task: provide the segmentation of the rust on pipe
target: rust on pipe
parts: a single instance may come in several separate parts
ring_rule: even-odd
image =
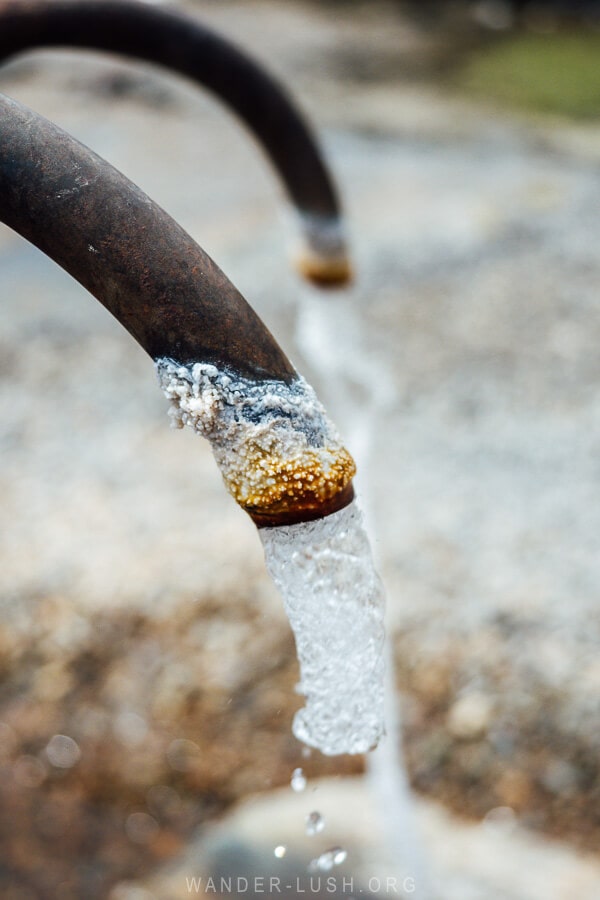
[[[349,505],[355,497],[352,481],[350,479],[333,497],[327,500],[318,502],[313,498],[308,498],[299,511],[297,503],[293,508],[285,506],[278,510],[257,510],[248,512],[258,528],[282,526],[317,520],[339,511]]]
[[[351,276],[338,194],[311,129],[284,88],[256,62],[226,39],[189,16],[130,0],[95,0],[83,3],[71,0],[0,0],[0,62],[27,50],[52,47],[77,47],[117,53],[154,63],[177,72],[204,86],[228,105],[243,121],[259,142],[272,162],[301,218],[305,244],[296,261],[301,274],[323,287],[346,283]]]
[[[259,317],[212,260],[173,219],[116,169],[49,121],[11,99],[0,95],[0,220],[38,247],[94,295],[121,323],[152,358],[186,374],[199,364],[257,385],[292,394],[302,390],[302,380]],[[314,441],[305,459],[319,459],[314,447],[322,447],[326,464],[319,472],[320,484],[317,493],[301,481],[288,487],[291,460],[273,460],[271,476],[286,482],[272,503],[262,481],[253,495],[268,498],[259,506],[236,495],[239,484],[231,491],[258,525],[289,524],[326,515],[351,501],[354,467],[350,456],[340,445]],[[261,458],[247,483],[256,484],[264,462]],[[275,426],[286,425],[289,409]]]

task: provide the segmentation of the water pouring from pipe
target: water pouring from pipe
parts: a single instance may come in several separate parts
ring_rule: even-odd
[[[302,739],[326,753],[363,752],[375,745],[382,733],[382,597],[359,514],[352,502],[354,463],[310,386],[301,378],[253,310],[216,265],[169,216],[111,166],[47,120],[0,95],[0,217],[69,272],[108,308],[156,362],[162,386],[173,405],[175,422],[189,425],[210,440],[227,488],[260,529],[269,567],[282,592],[296,635],[301,667],[301,690],[308,702],[295,721],[295,731]]]
[[[383,592],[374,565],[360,510],[354,501],[351,481],[356,466],[311,387],[300,376],[289,385],[273,382],[256,384],[198,363],[186,368],[166,359],[157,361],[160,382],[172,405],[171,414],[176,426],[188,425],[209,439],[228,490],[258,525],[268,570],[279,589],[295,636],[301,674],[298,691],[306,697],[306,706],[295,715],[293,730],[298,739],[328,755],[364,753],[376,746],[383,733]]]
[[[298,691],[306,697],[306,706],[296,713],[292,729],[298,739],[328,755],[365,753],[375,748],[384,732],[383,702],[383,641],[384,593],[374,566],[361,512],[354,501],[342,510],[312,522],[260,530],[267,567],[280,592],[295,636],[301,674]]]

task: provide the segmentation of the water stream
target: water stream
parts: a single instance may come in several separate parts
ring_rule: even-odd
[[[369,482],[377,424],[395,400],[392,376],[381,359],[372,355],[366,347],[360,322],[353,314],[348,290],[331,301],[306,288],[300,296],[297,311],[296,338],[301,353],[330,393],[326,400],[330,408],[335,409],[357,464],[356,484],[362,498],[370,498]],[[413,804],[402,752],[402,729],[394,675],[392,644],[388,635],[381,650],[384,661],[384,714],[387,736],[367,757],[367,777],[386,839],[388,853],[394,865],[410,877],[412,888],[411,897],[427,900],[431,893],[424,854],[415,824]],[[367,505],[364,513],[368,531],[376,540],[379,524]],[[360,403],[355,400],[357,392],[361,398]]]
[[[340,511],[315,521],[284,527],[261,529],[259,533],[264,547],[267,568],[280,591],[295,638],[301,674],[298,691],[306,697],[306,704],[295,716],[293,730],[298,739],[328,755],[364,753],[376,746],[384,731],[383,650],[384,595],[373,561],[360,510],[354,502]]]
[[[409,872],[416,886],[412,896],[425,897],[424,872],[414,835],[410,797],[401,754],[391,650],[384,650],[384,593],[376,570],[361,510],[355,503],[313,522],[260,529],[267,567],[280,590],[295,638],[301,673],[298,691],[306,697],[306,705],[296,713],[293,728],[296,738],[328,755],[367,753],[372,792],[379,800],[394,864]],[[226,485],[239,504],[247,509],[279,509],[286,504],[326,500],[350,482],[355,464],[311,387],[300,377],[289,384],[278,382],[255,382],[203,362],[183,366],[167,358],[156,362],[161,385],[170,402],[174,425],[188,425],[209,439]],[[378,419],[392,400],[390,375],[366,353],[357,324],[350,316],[351,304],[332,303],[308,294],[299,305],[297,337],[301,351],[326,384],[335,385],[334,407],[344,416],[363,474],[358,483],[364,484]],[[332,848],[313,862],[324,871],[346,859],[343,848]],[[391,733],[376,751],[384,732],[384,705]],[[353,398],[358,390],[363,395],[358,405]]]

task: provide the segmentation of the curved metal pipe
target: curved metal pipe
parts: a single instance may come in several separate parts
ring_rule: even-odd
[[[188,422],[211,440],[228,488],[258,525],[286,524],[321,517],[346,505],[352,498],[353,463],[318,406],[311,406],[313,396],[258,316],[212,260],[162,209],[113,167],[49,121],[11,99],[0,95],[0,220],[32,242],[90,291],[121,323],[158,364],[164,389],[179,409],[179,421]]]
[[[0,96],[0,216],[4,222],[42,250],[92,293],[127,329],[152,358],[170,357],[184,363],[202,360],[258,380],[273,378],[290,383],[297,374],[253,310],[205,252],[157,205],[113,167],[49,121],[8,98]]]
[[[81,47],[117,53],[148,61],[178,72],[212,91],[241,118],[260,143],[273,164],[300,215],[305,247],[298,259],[298,267],[304,276],[321,285],[333,285],[348,282],[351,273],[347,252],[339,200],[333,180],[310,128],[284,89],[258,64],[227,40],[188,16],[130,0],[98,0],[83,3],[70,0],[9,0],[0,4],[0,62],[24,51],[44,47]]]

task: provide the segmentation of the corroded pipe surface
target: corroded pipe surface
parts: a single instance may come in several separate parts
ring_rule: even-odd
[[[355,495],[352,483],[350,480],[346,486],[339,491],[330,499],[318,503],[313,502],[309,505],[304,505],[299,511],[297,507],[291,508],[286,508],[276,511],[268,510],[257,510],[249,513],[255,524],[259,528],[279,527],[285,525],[291,525],[320,519],[339,511],[348,506],[354,499]]]
[[[0,3],[0,62],[29,49],[48,47],[82,47],[118,53],[158,64],[186,76],[212,91],[242,119],[266,151],[300,214],[306,244],[297,261],[302,275],[322,285],[340,284],[348,280],[350,273],[337,192],[311,130],[287,93],[263,68],[227,40],[188,16],[129,0],[96,0],[84,3],[65,0],[6,0]]]
[[[0,95],[0,220],[28,239],[88,289],[124,326],[157,363],[164,390],[174,405],[179,424],[189,424],[210,440],[228,490],[259,526],[291,523],[321,517],[351,502],[354,465],[310,388],[304,383],[257,315],[211,259],[161,208],[105,161],[50,122],[15,101]]]

